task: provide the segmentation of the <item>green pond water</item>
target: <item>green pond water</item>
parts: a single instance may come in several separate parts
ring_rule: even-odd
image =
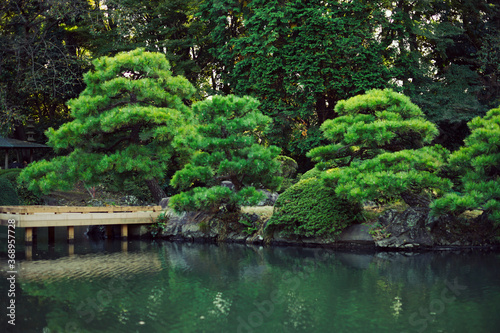
[[[54,246],[49,246],[44,238],[43,230],[39,232],[36,246],[26,249],[22,244],[22,235],[17,235],[15,281],[9,280],[6,229],[1,229],[0,332],[260,332],[500,332],[500,254],[481,251],[453,251],[413,254],[409,253],[367,253],[334,251],[322,248],[266,247],[231,244],[214,245],[209,244],[106,240],[92,241],[77,233],[77,243],[70,249],[59,236]],[[15,298],[15,326],[9,324],[9,302]],[[9,290],[14,290],[15,297],[9,297]]]

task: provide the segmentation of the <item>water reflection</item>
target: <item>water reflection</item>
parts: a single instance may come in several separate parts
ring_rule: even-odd
[[[495,309],[500,305],[500,287],[498,283],[500,256],[494,253],[473,252],[411,253],[374,253],[340,252],[319,248],[278,247],[273,248],[232,244],[153,243],[117,241],[113,243],[97,243],[82,250],[76,243],[73,256],[68,256],[66,249],[60,248],[53,254],[33,248],[32,261],[21,260],[17,289],[19,326],[8,327],[4,318],[0,319],[0,327],[7,327],[14,332],[296,332],[419,332],[426,330],[437,332],[497,331],[500,325]],[[2,254],[1,271],[6,275],[5,254]],[[6,280],[2,277],[0,292],[5,296]],[[3,297],[0,306],[4,306],[6,301]]]

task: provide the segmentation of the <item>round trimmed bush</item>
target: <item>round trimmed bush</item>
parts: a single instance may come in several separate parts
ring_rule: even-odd
[[[18,196],[14,187],[9,180],[5,179],[7,178],[0,177],[0,188],[2,189],[0,192],[0,206],[20,205]]]
[[[320,179],[313,177],[311,178],[303,179],[291,187],[280,196],[274,206],[274,213],[269,222],[268,227],[276,231],[282,231],[287,235],[293,235],[310,237],[313,236],[333,236],[337,235],[346,227],[360,220],[362,211],[362,207],[359,203],[355,203],[338,197],[335,192],[335,188],[325,187]]]

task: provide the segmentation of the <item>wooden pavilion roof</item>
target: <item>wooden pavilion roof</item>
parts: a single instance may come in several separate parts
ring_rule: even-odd
[[[25,148],[36,149],[49,148],[51,147],[45,145],[32,142],[24,141],[13,139],[8,138],[0,137],[0,149],[20,149],[22,148],[27,149]]]

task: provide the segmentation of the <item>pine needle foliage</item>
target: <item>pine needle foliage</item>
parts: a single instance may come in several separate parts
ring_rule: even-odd
[[[335,107],[335,111],[340,115],[336,118],[326,121],[321,127],[323,134],[332,144],[313,149],[308,154],[320,169],[347,166],[356,160],[370,159],[383,152],[394,152],[406,149],[414,149],[421,148],[426,143],[430,143],[439,132],[435,125],[425,120],[423,112],[405,96],[389,89],[381,90],[376,89],[349,99],[339,101]]]
[[[104,57],[93,60],[94,69],[85,74],[84,79],[86,88],[79,97],[68,102],[74,120],[64,124],[57,130],[51,128],[45,133],[49,139],[48,143],[57,152],[65,155],[59,156],[49,161],[45,160],[33,163],[21,173],[20,180],[29,184],[29,189],[45,193],[55,189],[69,190],[79,179],[89,185],[99,184],[105,176],[113,178],[116,183],[122,183],[124,179],[134,178],[144,181],[163,177],[171,164],[173,154],[172,141],[183,130],[188,130],[186,123],[192,120],[192,113],[182,100],[190,98],[196,90],[185,78],[171,75],[169,63],[163,54],[146,52],[142,48],[133,51],[120,53],[113,57]]]
[[[441,146],[437,145],[414,150],[404,150],[392,153],[385,153],[378,155],[372,159],[354,162],[350,167],[328,169],[322,176],[326,184],[335,187],[335,191],[339,196],[358,201],[371,200],[381,202],[388,202],[396,200],[402,197],[410,206],[427,206],[434,195],[441,195],[452,187],[451,181],[441,176],[442,171],[446,166],[448,151]],[[421,195],[420,201],[410,202],[410,200],[419,200],[410,194]]]
[[[359,201],[368,200],[393,200],[400,197],[411,206],[427,206],[432,196],[439,195],[451,187],[451,182],[441,176],[449,152],[441,146],[425,147],[438,133],[436,126],[425,119],[422,111],[405,96],[388,89],[383,90],[372,90],[349,99],[340,101],[335,108],[340,117],[327,121],[321,126],[325,136],[333,144],[313,149],[309,154],[320,170],[328,170],[321,175],[327,186],[334,187],[337,194],[341,197]]]
[[[280,172],[280,162],[275,158],[280,154],[280,149],[274,146],[263,146],[263,136],[271,121],[270,117],[263,115],[258,109],[259,102],[251,97],[239,97],[232,95],[227,96],[214,96],[208,99],[193,104],[193,111],[199,118],[198,139],[193,141],[193,147],[196,151],[190,163],[186,164],[184,168],[176,172],[171,181],[171,185],[185,192],[172,197],[170,201],[171,207],[178,211],[203,209],[210,210],[222,208],[235,213],[241,205],[254,205],[263,199],[263,194],[257,191],[258,188],[277,189],[281,182],[282,178],[278,176]],[[230,181],[234,189],[222,185],[222,181]]]
[[[448,194],[434,202],[432,206],[432,212],[437,215],[448,213],[458,215],[467,210],[481,210],[492,221],[500,226],[500,107],[491,110],[483,117],[476,117],[468,123],[471,133],[465,141],[465,145],[450,156],[449,164],[453,173],[459,175],[460,180],[455,192]]]

